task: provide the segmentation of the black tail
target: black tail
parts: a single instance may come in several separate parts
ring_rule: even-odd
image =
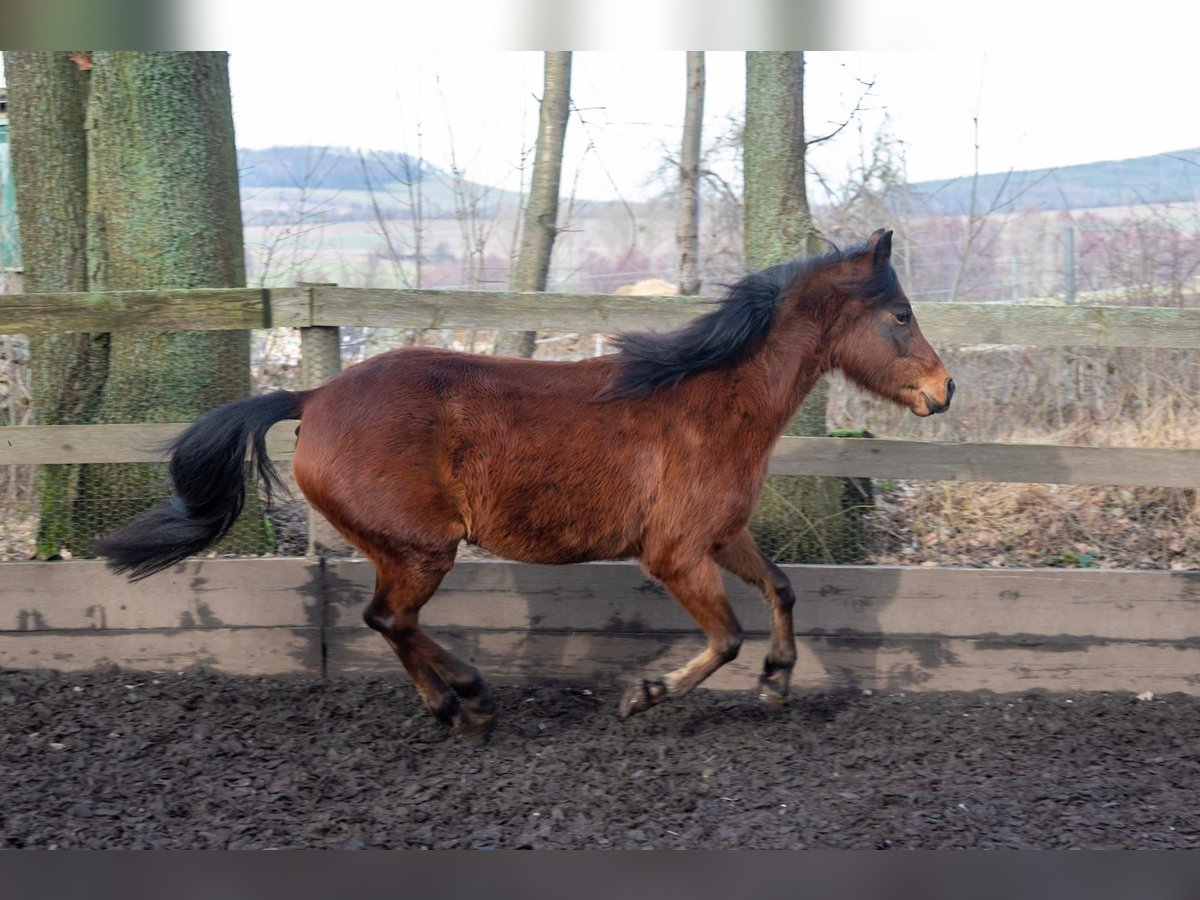
[[[206,413],[170,443],[170,474],[175,493],[170,499],[142,513],[115,534],[91,542],[92,551],[107,558],[110,570],[129,574],[130,580],[139,580],[164,569],[217,543],[232,527],[244,505],[246,487],[245,462],[248,448],[270,501],[272,489],[285,490],[277,470],[266,455],[265,434],[272,425],[281,420],[300,417],[304,394],[282,391],[238,400]]]

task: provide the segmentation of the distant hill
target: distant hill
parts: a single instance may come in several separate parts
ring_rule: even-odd
[[[418,160],[403,153],[364,151],[361,158],[357,151],[344,148],[300,146],[277,146],[261,150],[239,149],[237,154],[240,181],[243,187],[308,187],[314,189],[359,190],[429,179],[443,173],[425,162],[418,167]]]
[[[282,224],[296,217],[303,195],[307,218],[328,221],[374,220],[376,204],[385,217],[403,219],[412,216],[408,183],[420,184],[422,213],[426,219],[451,218],[464,214],[487,220],[513,214],[523,204],[520,193],[456,177],[428,162],[400,152],[359,151],[342,147],[275,146],[264,149],[238,149],[237,154],[243,209],[256,225]],[[575,215],[595,214],[609,206],[620,206],[619,201],[575,200]]]
[[[309,204],[321,208],[321,218],[327,221],[373,219],[375,202],[387,217],[407,218],[410,214],[408,184],[420,185],[423,215],[430,218],[453,217],[460,202],[475,205],[476,213],[486,219],[516,206],[520,199],[519,194],[464,179],[459,185],[451,174],[413,156],[396,152],[362,151],[339,147],[277,146],[264,149],[238,149],[237,156],[243,203],[263,223],[263,212],[272,210],[279,221],[287,220],[300,195],[307,194]]]
[[[1106,161],[1053,168],[981,175],[978,180],[976,209],[986,210],[997,196],[1008,210],[1035,209],[1045,211],[1174,202],[1192,202],[1200,199],[1200,147],[1175,152],[1115,161]],[[962,215],[970,212],[971,177],[916,183],[909,186],[910,197],[916,210],[927,215]]]
[[[302,190],[319,197],[334,219],[367,219],[373,217],[371,194],[391,216],[406,217],[412,212],[406,207],[407,181],[420,179],[426,217],[454,216],[456,207],[454,177],[424,160],[418,170],[417,159],[404,153],[367,151],[362,154],[349,148],[282,146],[259,150],[239,149],[238,162],[244,202],[260,211],[270,208],[286,219],[288,200]],[[1003,209],[1048,211],[1155,203],[1200,201],[1200,147],[1152,156],[1043,169],[984,174],[978,178],[976,209],[984,211],[997,204]],[[911,183],[909,195],[914,212],[929,216],[967,214],[971,207],[971,177]],[[477,209],[486,218],[518,207],[518,194],[468,181],[462,185],[466,197],[484,198]],[[599,210],[604,203],[589,204]]]

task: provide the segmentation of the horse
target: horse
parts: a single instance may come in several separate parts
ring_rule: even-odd
[[[481,673],[430,638],[418,625],[420,611],[453,565],[461,541],[510,560],[547,565],[634,558],[681,603],[707,637],[706,649],[675,671],[629,682],[618,705],[622,718],[684,696],[738,654],[743,634],[722,586],[722,568],[760,590],[772,611],[771,641],[757,685],[760,700],[777,707],[787,696],[796,653],[791,614],[795,596],[786,574],[760,551],[747,528],[774,445],[818,379],[834,369],[867,391],[908,408],[922,418],[948,409],[955,383],[921,332],[890,260],[892,232],[880,229],[863,244],[766,268],[731,285],[713,308],[670,333],[628,333],[615,337],[617,353],[578,361],[537,361],[422,348],[393,349],[346,369],[315,390],[275,392],[238,400],[208,412],[184,430],[169,449],[173,495],[93,546],[114,571],[143,579],[211,546],[230,530],[244,503],[247,451],[267,494],[283,485],[265,450],[265,432],[280,419],[300,419],[293,465],[295,481],[312,506],[375,565],[376,585],[363,619],[390,644],[429,710],[461,737],[483,736],[494,725],[495,705]]]

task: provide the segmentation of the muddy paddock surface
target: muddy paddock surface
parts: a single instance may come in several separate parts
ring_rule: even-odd
[[[779,714],[759,710],[751,694],[704,692],[624,722],[616,716],[619,683],[496,688],[501,717],[489,742],[456,743],[419,706],[411,686],[398,679],[320,681],[230,677],[201,672],[167,675],[121,672],[74,674],[0,671],[0,845],[10,848],[405,848],[1200,847],[1200,699],[1177,694],[1139,702],[1133,695],[801,693]]]

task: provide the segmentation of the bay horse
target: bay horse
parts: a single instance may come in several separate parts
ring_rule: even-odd
[[[948,409],[955,384],[922,334],[890,261],[892,232],[879,229],[862,245],[768,268],[731,285],[717,306],[674,332],[621,334],[616,354],[566,363],[502,358],[423,348],[395,349],[348,368],[317,389],[248,397],[210,411],[190,426],[170,446],[173,496],[93,546],[113,570],[137,580],[212,546],[230,529],[243,506],[247,450],[268,493],[281,482],[265,452],[265,433],[278,420],[301,419],[292,470],[306,499],[375,565],[377,586],[363,618],[391,645],[431,712],[463,737],[485,733],[496,711],[481,673],[432,640],[418,625],[419,612],[452,566],[461,540],[521,563],[558,564],[634,558],[688,610],[708,639],[704,652],[661,678],[637,678],[624,692],[618,712],[624,717],[685,695],[738,653],[743,634],[723,591],[722,568],[762,591],[772,611],[771,642],[758,683],[761,700],[776,706],[786,697],[796,654],[792,620],[794,593],[785,574],[761,553],[746,527],[762,486],[771,449],[821,375],[836,369],[863,388],[925,417]]]

